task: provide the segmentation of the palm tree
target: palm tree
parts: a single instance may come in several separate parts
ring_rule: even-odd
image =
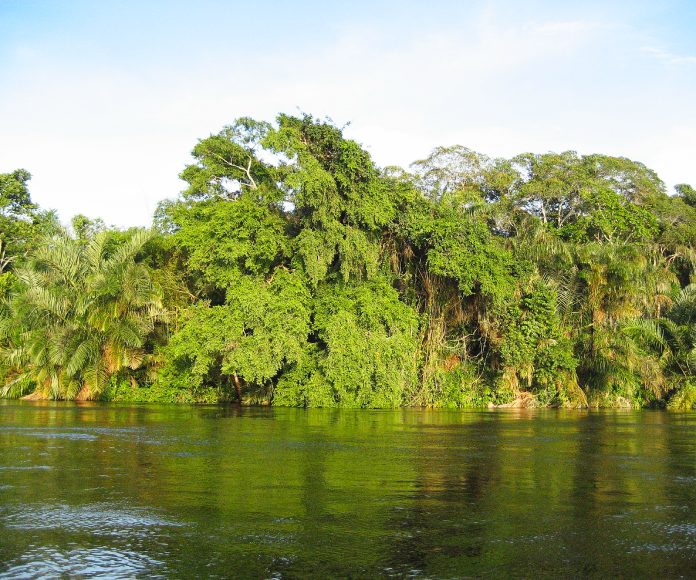
[[[94,399],[102,393],[111,377],[122,371],[139,367],[144,359],[144,343],[158,321],[164,321],[165,315],[158,289],[153,285],[148,268],[136,258],[152,235],[148,232],[138,231],[120,242],[107,232],[100,233],[88,240],[75,240],[64,232],[45,241],[26,266],[16,271],[21,287],[5,302],[0,320],[0,356],[11,369],[9,382],[0,391],[2,395],[17,394],[17,386],[31,384],[35,386],[34,397],[61,399]]]
[[[622,243],[607,244],[589,243],[578,247],[580,274],[584,286],[579,337],[579,358],[581,362],[578,372],[585,386],[605,395],[612,391],[621,398],[633,398],[637,389],[647,388],[656,396],[662,395],[666,387],[664,363],[655,347],[662,339],[651,319],[660,320],[661,312],[671,304],[670,293],[676,280],[663,259],[649,247]]]
[[[659,344],[664,356],[666,369],[672,376],[675,383],[691,380],[696,373],[696,311],[696,284],[689,284],[677,294],[671,307],[664,318],[658,320],[659,337],[663,340]]]

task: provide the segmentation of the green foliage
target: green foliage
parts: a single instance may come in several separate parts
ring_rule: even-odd
[[[334,273],[339,273],[344,280],[370,278],[376,273],[380,231],[393,221],[396,213],[396,197],[378,172],[367,153],[354,141],[344,139],[341,130],[327,122],[315,121],[310,115],[299,118],[282,115],[278,117],[278,129],[270,131],[265,142],[272,152],[289,160],[280,167],[281,182],[288,202],[294,206],[294,214],[302,230],[298,238],[298,253],[313,284],[316,285]]]
[[[674,188],[680,198],[687,204],[692,207],[696,207],[696,191],[691,185],[685,184],[677,184]]]
[[[573,356],[572,343],[563,331],[558,313],[556,292],[541,280],[535,280],[519,300],[508,305],[504,317],[504,338],[500,348],[501,356],[502,374],[509,383],[505,386],[531,390],[544,405],[568,400],[566,392],[574,387],[576,382],[574,375],[577,362]]]
[[[177,383],[180,388],[190,388],[194,389],[203,385],[204,381],[218,386],[223,387],[220,378],[220,366],[231,337],[239,337],[242,331],[242,324],[234,315],[235,313],[225,305],[210,307],[207,303],[200,302],[191,306],[181,314],[180,328],[171,338],[165,350],[167,364],[160,374],[160,380],[169,385]]]
[[[244,383],[246,393],[257,392],[275,379],[282,369],[301,360],[310,329],[311,297],[301,274],[288,271],[280,267],[268,281],[250,277],[242,277],[229,289],[227,303],[219,306],[211,306],[205,303],[193,304],[183,315],[180,330],[173,335],[165,353],[168,362],[159,379],[168,385],[177,384],[181,387],[199,388],[205,385],[214,385],[219,388],[223,399],[232,393],[234,376]]]
[[[523,154],[514,159],[514,166],[520,173],[519,185],[510,193],[516,206],[536,216],[562,236],[577,241],[595,240],[600,242],[645,240],[652,238],[657,229],[656,219],[648,209],[665,197],[664,186],[654,173],[641,164],[627,159],[599,155],[579,156],[574,152],[570,151],[559,154],[550,153],[541,155]]]
[[[278,200],[280,193],[274,185],[275,175],[273,168],[259,160],[257,153],[261,148],[261,142],[270,129],[270,125],[247,118],[240,118],[232,125],[224,128],[220,133],[199,141],[192,153],[195,163],[187,167],[179,177],[190,184],[184,193],[185,198],[197,200],[214,199],[235,199],[244,191],[254,191],[256,195]]]
[[[423,386],[427,393],[429,406],[449,409],[462,408],[483,408],[495,403],[496,392],[482,380],[475,365],[471,362],[463,363],[456,356],[444,360],[442,365],[436,368]]]
[[[429,272],[456,280],[462,294],[469,295],[478,291],[486,295],[502,298],[514,289],[513,272],[515,266],[510,253],[490,232],[486,224],[464,209],[446,205],[446,200],[435,205],[422,200],[411,206],[404,219],[403,229],[411,246],[418,248],[426,260]]]
[[[610,242],[615,240],[634,241],[645,241],[653,238],[658,233],[658,222],[655,216],[646,209],[632,203],[625,198],[609,189],[596,189],[580,196],[584,205],[585,213],[572,222],[565,225],[557,230],[559,236],[579,242],[595,241]]]
[[[58,229],[56,214],[52,212],[41,211],[31,200],[28,188],[28,182],[32,176],[26,170],[18,169],[11,173],[0,174],[0,274],[22,261],[31,250],[35,248],[42,236],[53,233]]]
[[[303,276],[299,273],[278,268],[270,280],[261,285],[250,279],[241,280],[228,297],[228,306],[243,324],[241,333],[228,344],[229,351],[223,362],[223,372],[238,375],[250,384],[261,385],[274,378],[285,365],[292,364],[300,359],[310,330],[311,298]]]
[[[689,381],[676,390],[670,399],[667,405],[667,408],[674,411],[689,411],[696,408],[696,383]]]
[[[78,214],[71,219],[71,226],[74,234],[77,239],[85,244],[97,234],[106,230],[106,224],[100,218],[92,219],[80,214]]]
[[[73,239],[63,233],[39,242],[55,225],[55,216],[31,203],[25,170],[0,175],[0,332],[3,393],[142,401],[267,403],[311,407],[393,407],[404,405],[455,408],[477,406],[693,406],[696,358],[696,192],[682,183],[671,198],[653,170],[626,158],[572,152],[519,155],[511,159],[493,159],[462,146],[440,147],[407,170],[377,167],[366,150],[328,120],[279,114],[274,124],[242,118],[196,144],[181,177],[188,184],[179,199],[161,202],[153,219],[159,235],[109,229],[102,222],[79,215],[72,220]]]
[[[395,407],[406,403],[408,394],[414,389],[417,381],[418,321],[417,313],[399,300],[398,293],[381,279],[356,285],[336,285],[322,286],[317,295],[314,322],[314,329],[317,343],[308,349],[290,372],[280,380],[275,390],[274,403],[279,404],[355,407]],[[316,392],[308,392],[308,386],[314,387],[321,385]]]
[[[316,407],[338,407],[341,403],[337,398],[332,384],[327,381],[321,370],[321,361],[323,352],[321,346],[315,343],[308,343],[298,360],[279,377],[273,393],[273,404],[277,406]]]
[[[434,221],[430,239],[431,246],[427,254],[427,262],[430,271],[435,274],[456,279],[462,294],[471,294],[479,290],[486,295],[504,297],[513,289],[512,272],[513,266],[510,253],[492,238],[484,224],[464,217],[447,216]]]
[[[173,219],[177,227],[175,242],[178,248],[186,253],[189,273],[196,278],[195,287],[201,287],[207,284],[220,288],[228,288],[236,284],[239,278],[246,275],[255,276],[264,275],[290,255],[290,243],[285,231],[287,224],[281,215],[264,204],[260,204],[252,195],[244,193],[236,201],[213,200],[178,206],[173,210]]]
[[[65,233],[45,240],[34,253],[30,262],[16,271],[18,283],[4,303],[0,326],[1,356],[13,379],[5,386],[4,393],[9,395],[15,384],[32,380],[39,395],[52,398],[96,398],[103,392],[111,376],[141,366],[146,355],[143,347],[156,322],[164,318],[158,291],[152,284],[148,268],[138,260],[138,255],[151,235],[141,230],[119,244],[110,246],[107,234],[99,234],[85,243],[70,237]]]

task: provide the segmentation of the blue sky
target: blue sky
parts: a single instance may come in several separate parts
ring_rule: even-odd
[[[460,144],[494,156],[573,149],[583,153],[600,152],[634,158],[655,169],[670,187],[678,182],[696,183],[696,1],[569,2],[529,1],[334,2],[304,1],[283,2],[162,1],[0,0],[0,173],[22,166],[33,173],[31,188],[34,199],[44,207],[56,208],[65,222],[78,212],[121,226],[148,224],[159,199],[175,197],[184,185],[177,178],[195,142],[242,115],[271,120],[279,112],[303,111],[351,124],[346,133],[366,146],[380,165],[407,165],[439,145]]]

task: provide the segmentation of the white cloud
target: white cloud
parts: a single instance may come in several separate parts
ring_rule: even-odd
[[[646,46],[641,49],[642,52],[657,59],[668,63],[677,65],[684,64],[696,64],[696,56],[683,55],[679,55],[658,47],[650,46]]]
[[[35,47],[16,54],[11,84],[0,95],[0,172],[23,166],[33,172],[32,193],[41,206],[58,208],[64,220],[79,212],[121,225],[147,224],[158,200],[174,196],[183,188],[177,177],[197,139],[215,132],[239,115],[270,119],[279,111],[294,113],[298,108],[317,115],[330,115],[339,123],[353,121],[346,133],[367,146],[380,164],[407,164],[426,155],[433,146],[460,143],[489,154],[508,156],[523,151],[574,149],[584,152],[599,151],[636,158],[657,170],[667,180],[696,182],[693,139],[695,119],[684,119],[681,108],[693,98],[693,83],[685,95],[664,97],[665,88],[637,75],[619,79],[608,65],[627,41],[620,26],[592,19],[507,21],[489,9],[468,22],[447,22],[437,30],[425,27],[418,32],[369,26],[345,27],[329,44],[308,47],[300,42],[265,51],[231,46],[229,53],[204,53],[198,66],[176,67],[176,53],[167,67],[126,68],[113,57],[113,62],[67,62]],[[668,62],[667,53],[646,52]]]

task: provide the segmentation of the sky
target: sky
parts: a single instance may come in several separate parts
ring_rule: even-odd
[[[379,165],[406,165],[425,156],[436,146],[460,144],[491,156],[509,157],[522,152],[574,151],[624,156],[642,162],[658,172],[669,188],[678,183],[696,184],[696,1],[628,1],[468,0],[450,1],[332,1],[111,0],[0,0],[0,173],[23,167],[31,172],[30,194],[42,207],[56,209],[64,222],[79,213],[122,227],[148,225],[159,200],[176,197],[185,185],[178,178],[196,142],[243,116],[272,121],[278,113],[308,113],[348,125],[345,134],[365,146]]]

